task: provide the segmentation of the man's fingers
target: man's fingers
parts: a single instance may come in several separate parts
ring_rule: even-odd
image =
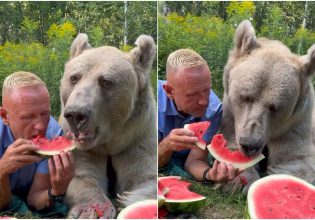
[[[186,145],[177,146],[173,149],[176,151],[178,151],[190,149],[193,149],[197,146],[193,144],[184,144]]]
[[[237,174],[239,174],[245,171],[245,169],[244,168],[240,168],[238,169],[237,170]]]
[[[71,163],[70,159],[67,154],[68,153],[66,153],[62,151],[60,154],[61,161],[63,166],[63,170],[67,176],[67,174],[71,174],[72,171],[73,173],[73,163]]]
[[[238,175],[237,171],[239,170],[237,169],[236,169],[230,164],[227,165],[228,175],[228,179],[230,180],[234,179],[236,175]]]
[[[224,181],[228,180],[228,174],[229,176],[227,166],[224,162],[220,162],[218,165],[218,181]]]
[[[56,175],[56,171],[54,162],[53,158],[49,158],[48,160],[48,164],[49,170],[51,176],[55,176]]]
[[[74,157],[71,151],[69,151],[66,153],[71,164],[74,165]]]
[[[194,136],[194,132],[190,130],[182,128],[177,128],[179,129],[174,129],[171,131],[171,135],[172,134],[180,136]]]
[[[23,163],[25,165],[27,164],[36,162],[42,159],[41,157],[32,155],[18,155],[15,160],[16,162]]]
[[[63,171],[63,166],[61,161],[59,155],[54,155],[53,158],[55,166],[56,171],[56,175],[59,180],[62,179]]]
[[[178,143],[189,144],[193,144],[197,142],[198,140],[198,138],[197,137],[183,136],[173,136],[171,140],[174,142]]]
[[[24,144],[31,144],[33,143],[29,140],[23,139],[21,138],[15,141],[15,142],[11,144],[11,148],[12,146],[14,148]]]
[[[27,143],[25,144],[20,145],[16,147],[15,146],[14,154],[20,154],[18,155],[25,154],[31,154],[29,153],[34,152],[38,150],[38,146]]]

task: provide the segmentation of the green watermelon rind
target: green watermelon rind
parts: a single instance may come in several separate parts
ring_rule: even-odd
[[[260,161],[266,157],[262,154],[259,154],[258,156],[247,162],[233,162],[233,161],[222,158],[220,155],[218,155],[212,146],[212,144],[210,144],[207,146],[208,150],[213,157],[220,162],[223,162],[227,164],[231,164],[234,168],[245,169],[251,167]]]
[[[300,183],[313,190],[315,190],[315,186],[307,182],[306,181],[294,176],[286,174],[274,174],[267,176],[260,179],[254,182],[250,187],[248,191],[247,198],[247,209],[248,217],[252,219],[256,219],[258,218],[255,211],[255,203],[253,197],[255,191],[257,187],[259,187],[262,185],[271,181],[278,180],[292,180]]]
[[[180,200],[180,203],[178,200],[174,201],[175,200],[170,200],[166,199],[164,205],[163,205],[169,212],[176,213],[181,213],[192,212],[204,206],[205,206],[206,201],[206,197],[201,197],[203,198],[200,198],[192,200]]]
[[[158,208],[157,200],[151,199],[147,200],[144,200],[136,202],[126,207],[118,214],[117,219],[126,219],[125,217],[128,213],[128,212],[140,207],[143,205],[155,205],[153,204],[157,205],[157,210]]]
[[[204,197],[200,195],[200,197],[195,199],[183,200],[174,200],[165,198],[165,201],[163,205],[168,211],[173,213],[192,212],[204,206],[205,206],[206,201],[206,197]],[[166,176],[164,177],[160,177],[158,178],[159,180],[164,179],[174,179],[179,180],[182,178],[179,176]]]
[[[164,197],[165,193],[164,195],[162,191],[161,193],[163,194],[160,194],[158,190],[158,196],[157,195],[158,199],[158,207],[161,207],[165,202],[165,195]]]

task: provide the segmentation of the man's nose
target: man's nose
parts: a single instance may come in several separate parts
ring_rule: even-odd
[[[208,97],[204,96],[198,100],[198,104],[202,106],[208,106],[208,101],[209,103]]]
[[[39,131],[43,131],[45,128],[45,124],[43,120],[39,119],[37,119],[34,125],[34,129]]]

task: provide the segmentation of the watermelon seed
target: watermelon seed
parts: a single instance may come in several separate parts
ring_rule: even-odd
[[[273,209],[269,208],[269,211],[272,212],[272,210]]]
[[[288,197],[292,199],[294,197],[291,195]]]
[[[283,188],[288,189],[287,185],[286,187]]]
[[[302,197],[300,196],[296,196],[296,198],[300,199]]]

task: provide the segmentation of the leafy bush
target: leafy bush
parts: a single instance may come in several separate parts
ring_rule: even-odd
[[[299,28],[288,25],[293,23],[290,18],[288,21],[288,15],[293,13],[285,11],[286,6],[294,7],[290,4],[286,5],[280,5],[276,3],[244,2],[215,3],[209,2],[202,4],[189,3],[195,7],[201,7],[201,10],[210,11],[214,9],[221,10],[221,14],[226,15],[224,20],[219,14],[211,13],[216,16],[210,16],[203,12],[201,16],[196,16],[198,10],[188,10],[187,2],[181,3],[181,7],[170,4],[167,1],[166,5],[160,5],[160,10],[164,11],[158,16],[158,37],[159,41],[158,60],[158,71],[160,80],[165,78],[165,67],[167,58],[170,53],[181,48],[189,48],[194,50],[198,53],[208,62],[212,75],[212,88],[221,99],[223,95],[223,86],[222,77],[225,64],[227,60],[229,51],[233,46],[233,41],[235,29],[242,20],[246,19],[251,20],[254,27],[259,23],[259,28],[255,29],[258,37],[262,36],[282,41],[295,53],[302,55],[306,53],[308,49],[315,41],[315,33],[303,27]],[[171,10],[171,8],[183,15],[173,12],[165,13],[165,9]],[[218,8],[218,4],[224,5],[224,8]],[[293,6],[300,9],[300,5]],[[299,14],[304,13],[299,10]],[[259,11],[255,12],[258,7]],[[264,7],[264,11],[260,10]],[[195,15],[190,14],[191,11]],[[181,13],[185,10],[185,13]]]
[[[51,99],[52,114],[56,117],[60,114],[59,83],[63,73],[64,65],[69,56],[69,47],[76,33],[74,26],[70,23],[65,23],[61,25],[52,24],[47,33],[49,40],[49,44],[46,46],[40,43],[33,42],[29,43],[16,43],[6,42],[4,45],[0,46],[0,80],[1,82],[10,74],[17,71],[27,71],[38,75],[46,84],[50,93]],[[2,82],[0,88],[2,91]],[[2,94],[1,99],[2,101]]]

